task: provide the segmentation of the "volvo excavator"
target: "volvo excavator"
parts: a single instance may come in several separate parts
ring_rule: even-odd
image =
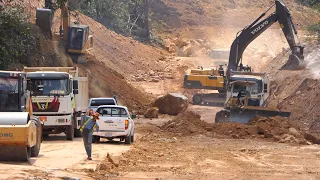
[[[67,51],[75,63],[86,63],[86,57],[87,51],[93,48],[93,36],[89,34],[89,25],[70,24],[70,15],[67,4],[68,4],[68,1],[61,3],[60,7],[61,13],[59,34],[53,33],[53,26],[54,14],[56,9],[57,3],[54,3],[53,0],[45,0],[45,8],[37,8],[36,13],[36,23],[44,33],[48,37],[55,41],[59,40],[63,41]]]
[[[205,89],[218,90],[220,93],[202,94],[195,94],[193,97],[193,104],[201,104],[210,101],[219,106],[223,105],[227,96],[227,92],[230,79],[230,71],[244,71],[248,72],[253,71],[248,65],[244,66],[242,63],[242,55],[248,45],[262,33],[270,27],[274,23],[278,22],[290,47],[292,53],[283,68],[288,69],[299,69],[304,67],[303,46],[302,46],[295,27],[290,13],[288,9],[280,0],[276,0],[275,3],[262,14],[253,22],[237,33],[236,39],[233,41],[229,55],[229,61],[227,67],[223,68],[222,64],[219,68],[209,70],[200,68],[192,70],[190,74],[185,74],[183,87],[189,89]],[[275,6],[275,12],[271,13],[268,17],[261,21],[260,20]],[[296,42],[295,35],[296,35],[298,42]]]
[[[42,140],[42,131],[43,123],[39,119],[39,117],[33,116],[32,106],[30,98],[30,94],[27,90],[27,82],[25,73],[17,71],[0,71],[0,141],[0,161],[29,161],[30,157],[38,157]]]

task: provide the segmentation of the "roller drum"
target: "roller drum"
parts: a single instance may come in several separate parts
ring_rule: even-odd
[[[31,154],[31,148],[26,146],[22,146],[8,145],[0,145],[0,161],[29,161]]]
[[[26,125],[30,119],[29,113],[27,112],[0,112],[0,125]]]

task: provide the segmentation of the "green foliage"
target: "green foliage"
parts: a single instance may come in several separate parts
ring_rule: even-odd
[[[144,0],[89,0],[91,1],[83,0],[79,0],[80,4],[79,9],[85,14],[91,17],[102,24],[118,33],[128,36],[131,36],[141,38],[146,36],[146,19],[147,19],[144,15]]]
[[[16,8],[7,8],[3,9],[0,13],[0,55],[1,53],[0,60],[0,69],[8,69],[9,65],[14,64],[22,63],[23,64],[28,64],[28,57],[31,56],[35,49],[36,49],[38,37],[32,33],[31,25],[27,21],[27,16],[23,12],[23,8],[14,7]]]

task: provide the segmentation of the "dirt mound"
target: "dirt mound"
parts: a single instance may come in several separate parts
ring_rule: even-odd
[[[277,57],[271,61],[269,66],[263,67],[266,72],[270,73],[271,80],[271,84],[270,89],[271,90],[270,97],[268,103],[270,106],[279,108],[280,110],[287,111],[291,112],[290,120],[294,121],[301,127],[305,130],[311,130],[311,125],[313,131],[320,131],[320,127],[315,125],[319,121],[320,113],[320,80],[315,76],[313,67],[317,67],[320,63],[317,59],[313,59],[318,57],[320,46],[312,46],[308,45],[310,46],[306,46],[304,55],[307,66],[305,69],[299,70],[281,70],[281,66],[286,62],[288,58],[291,53],[290,51],[286,51],[282,53]]]
[[[201,120],[201,116],[190,111],[181,114],[174,118],[173,120],[169,121],[162,126],[161,129],[168,132],[177,133],[183,135],[203,134],[211,130],[212,130],[212,124],[207,123]]]
[[[307,144],[307,140],[304,137],[304,131],[299,128],[293,121],[289,121],[288,119],[284,118],[278,116],[269,118],[256,116],[256,117],[250,120],[248,124],[228,123],[224,123],[214,124],[214,129],[213,131],[220,135],[230,136],[237,139],[252,138],[265,138],[276,142],[287,143],[303,144]]]
[[[145,106],[150,103],[151,96],[147,93],[141,91],[137,89],[127,82],[123,75],[120,74],[114,70],[107,66],[103,62],[99,62],[93,55],[92,58],[86,65],[79,65],[82,74],[87,74],[89,78],[89,97],[112,97],[113,95],[117,95],[119,104],[124,105],[128,107],[130,111],[134,110],[136,113],[140,114],[145,112]]]
[[[177,93],[169,93],[165,95],[160,97],[153,103],[153,107],[158,107],[159,111],[159,113],[173,115],[177,115],[180,113],[184,112],[188,107],[188,98],[181,94]]]
[[[158,118],[158,113],[159,109],[157,107],[153,107],[151,108],[150,108],[145,112],[144,117],[147,118]]]

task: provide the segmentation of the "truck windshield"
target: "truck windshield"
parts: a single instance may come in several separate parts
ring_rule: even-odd
[[[71,92],[70,89],[68,81],[68,79],[57,80],[49,79],[51,80],[43,79],[39,80],[35,79],[32,79],[28,81],[28,89],[30,92],[32,96],[40,96],[45,95],[43,96],[54,95],[67,95]]]
[[[0,112],[6,112],[15,111],[19,110],[19,100],[18,102],[19,97],[18,84],[18,79],[12,78],[0,78]]]

